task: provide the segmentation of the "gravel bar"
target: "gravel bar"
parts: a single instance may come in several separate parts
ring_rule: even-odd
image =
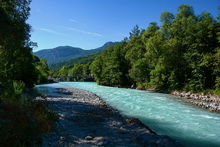
[[[93,93],[84,90],[76,89],[66,89],[61,88],[57,89],[58,96],[47,96],[46,95],[46,99],[49,103],[49,106],[55,111],[59,114],[59,119],[56,125],[51,133],[44,137],[43,146],[60,146],[70,147],[79,146],[87,147],[94,146],[92,147],[101,146],[118,146],[123,147],[156,146],[174,147],[179,146],[184,146],[181,143],[167,136],[163,135],[159,135],[149,128],[136,118],[129,118],[122,116],[119,112],[108,105],[99,97]],[[67,95],[66,98],[63,94]],[[61,95],[63,96],[59,96],[59,92]]]

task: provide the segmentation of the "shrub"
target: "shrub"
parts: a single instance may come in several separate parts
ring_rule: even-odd
[[[42,135],[49,132],[53,126],[54,122],[58,119],[57,114],[51,110],[47,109],[47,101],[37,101],[32,98],[26,94],[22,94],[26,86],[21,82],[14,81],[6,84],[7,85],[3,90],[1,97],[2,101],[0,103],[0,144],[3,146],[31,146],[36,144],[40,144]]]

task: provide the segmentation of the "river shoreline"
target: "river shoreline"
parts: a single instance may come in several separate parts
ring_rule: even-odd
[[[47,136],[44,139],[43,145],[46,146],[142,146],[146,145],[151,146],[182,146],[179,142],[167,136],[163,135],[158,135],[152,130],[137,119],[133,118],[129,118],[122,116],[119,112],[108,105],[98,96],[90,92],[84,90],[68,88],[68,89],[59,88],[57,91],[57,96],[46,96],[45,98],[49,105],[55,111],[60,115],[59,120],[56,126],[52,132]],[[62,96],[65,94],[67,96]]]
[[[214,112],[220,113],[220,97],[211,95],[197,94],[195,93],[185,92],[174,91],[169,94],[171,94],[175,96],[176,96],[188,99],[191,104],[192,102],[192,104],[200,107],[203,108],[207,109]]]
[[[188,92],[182,91],[166,91],[162,90],[148,89],[142,89],[137,87],[133,88],[117,86],[113,86],[111,87],[120,88],[135,89],[139,90],[148,91],[159,93],[161,93],[173,95],[179,97],[184,98],[190,101],[189,102],[189,103],[204,109],[206,109],[213,112],[220,113],[220,97],[218,96],[211,95],[207,95],[195,93]]]
[[[213,112],[220,113],[220,97],[218,96],[213,95],[209,95],[194,93],[182,91],[166,91],[162,90],[148,89],[143,89],[136,87],[138,88],[127,88],[129,89],[135,89],[140,90],[153,92],[158,93],[168,94],[183,98],[189,100],[189,103],[204,109],[206,109]],[[117,86],[114,88],[122,88],[124,87],[119,87]],[[126,88],[128,87],[125,87]]]

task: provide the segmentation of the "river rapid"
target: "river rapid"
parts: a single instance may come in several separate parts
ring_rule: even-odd
[[[179,141],[183,144],[187,146],[220,146],[220,114],[214,113],[191,105],[184,99],[167,94],[155,93],[151,92],[132,89],[117,88],[104,86],[100,86],[93,82],[60,82],[58,83],[47,84],[41,85],[37,85],[36,88],[40,90],[44,94],[57,95],[55,88],[76,88],[90,91],[96,94],[101,97],[104,101],[114,108],[120,111],[120,113],[126,116],[131,117],[135,117],[139,119],[148,126],[159,134],[164,134],[169,136]]]

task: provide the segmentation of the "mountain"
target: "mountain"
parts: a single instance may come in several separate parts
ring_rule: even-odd
[[[89,50],[86,50],[79,48],[68,46],[62,46],[51,49],[46,49],[38,51],[33,54],[37,55],[37,56],[42,59],[43,58],[47,59],[48,63],[48,65],[55,64],[60,62],[64,62],[69,60],[72,59],[80,57],[84,57],[90,55],[95,54],[101,51],[106,49],[110,46],[114,45],[115,44],[119,42],[107,42],[102,46],[98,48]]]

